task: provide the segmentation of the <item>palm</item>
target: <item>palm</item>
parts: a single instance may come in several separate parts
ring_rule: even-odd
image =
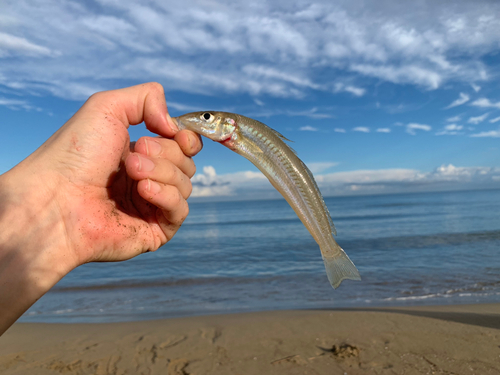
[[[78,217],[68,217],[66,226],[71,227],[70,233],[76,234],[70,244],[79,258],[84,262],[93,261],[123,260],[128,259],[145,251],[157,248],[164,240],[155,226],[157,208],[147,202],[137,193],[136,182],[128,176],[124,167],[124,161],[129,153],[130,143],[127,129],[115,119],[111,119],[99,127],[90,129],[85,126],[72,133],[70,147],[64,159],[71,160],[62,172],[70,177],[64,193],[71,202],[74,211],[78,213]],[[89,125],[96,122],[89,120]]]

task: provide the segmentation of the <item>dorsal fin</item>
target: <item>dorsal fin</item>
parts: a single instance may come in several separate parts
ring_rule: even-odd
[[[279,132],[272,128],[268,127],[271,131],[283,141],[286,142],[293,142],[291,143],[295,142],[287,138]],[[294,154],[298,156],[296,151],[288,144],[285,143],[285,144]]]
[[[293,143],[293,141],[287,138],[279,132],[274,129],[269,127],[269,129],[273,131],[276,135],[284,141],[291,142]]]

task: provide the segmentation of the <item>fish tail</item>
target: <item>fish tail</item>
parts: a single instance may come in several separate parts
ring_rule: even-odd
[[[339,247],[340,251],[333,256],[323,256],[326,271],[329,281],[333,288],[337,288],[341,283],[345,279],[357,280],[361,280],[361,277],[356,267],[346,254],[343,249]]]

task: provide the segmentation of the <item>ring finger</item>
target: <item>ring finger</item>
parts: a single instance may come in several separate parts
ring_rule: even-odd
[[[184,199],[187,199],[191,193],[192,189],[191,181],[187,175],[182,172],[182,170],[169,160],[156,158],[152,159],[142,154],[136,153],[132,153],[127,158],[125,162],[128,175],[133,179],[139,181],[149,179],[165,185],[170,185],[176,187],[179,191]]]

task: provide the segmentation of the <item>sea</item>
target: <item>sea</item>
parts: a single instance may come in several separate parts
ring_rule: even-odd
[[[359,269],[362,281],[345,281],[335,291],[328,282],[318,246],[285,200],[202,202],[190,203],[190,214],[174,239],[155,252],[144,254],[126,262],[86,264],[72,271],[23,315],[21,322],[114,322],[269,310],[359,308],[440,304],[470,304],[500,302],[500,190],[469,191],[362,196],[329,197],[325,199],[338,233],[336,239]]]

